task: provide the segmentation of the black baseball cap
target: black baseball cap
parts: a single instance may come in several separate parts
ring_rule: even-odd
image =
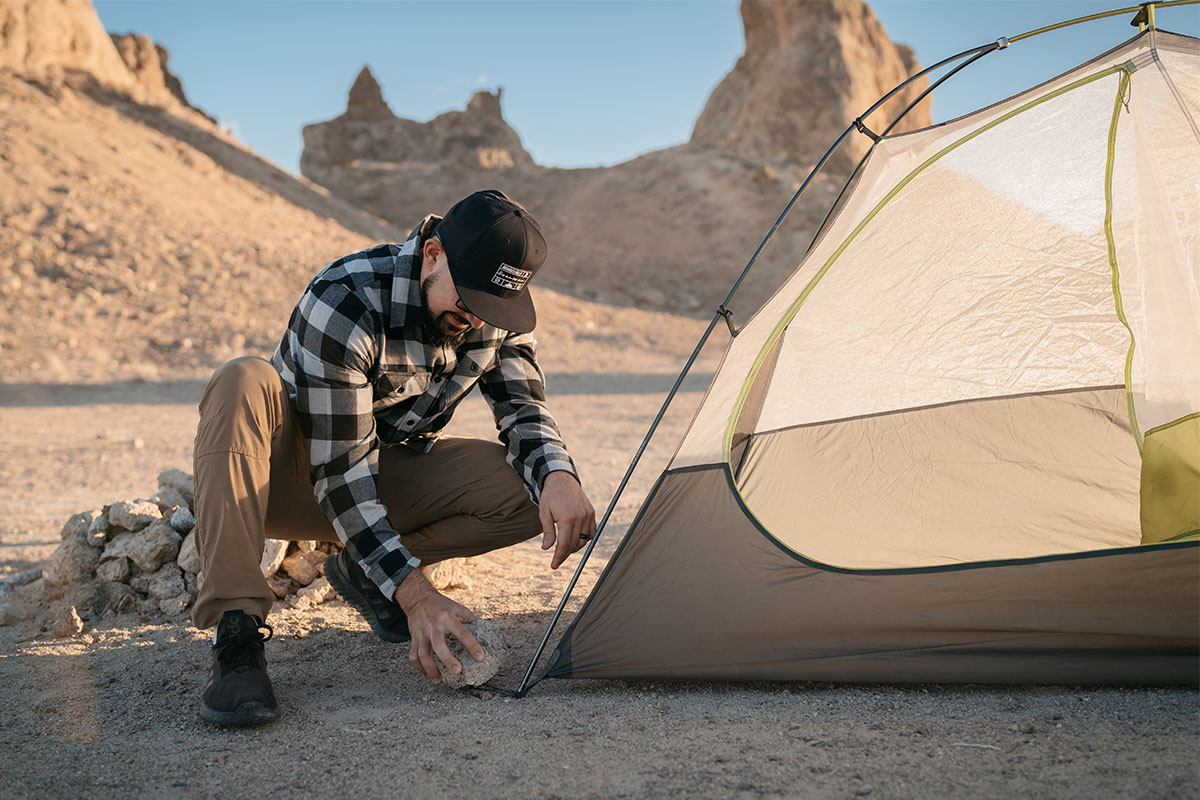
[[[455,204],[434,230],[447,254],[449,270],[462,302],[470,312],[485,322],[501,329],[520,333],[531,332],[536,324],[536,314],[527,284],[546,260],[547,247],[536,220],[522,207],[499,190],[484,190],[472,194]]]

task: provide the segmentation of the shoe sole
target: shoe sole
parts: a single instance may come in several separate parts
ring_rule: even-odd
[[[258,702],[249,702],[243,704],[233,711],[218,711],[205,706],[201,706],[201,717],[207,722],[218,725],[232,727],[248,727],[266,724],[275,721],[279,716],[279,708],[272,708]]]
[[[388,643],[403,643],[411,641],[411,636],[402,636],[388,630],[381,625],[369,601],[343,571],[336,553],[328,556],[325,560],[325,577],[342,599],[358,611],[368,623],[375,634]]]

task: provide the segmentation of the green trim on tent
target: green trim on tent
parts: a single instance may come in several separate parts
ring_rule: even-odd
[[[1105,203],[1104,229],[1107,245],[1107,253],[1112,275],[1112,289],[1117,317],[1129,333],[1130,342],[1125,361],[1124,378],[1130,425],[1139,453],[1143,454],[1143,438],[1138,425],[1132,387],[1132,367],[1136,344],[1134,334],[1125,314],[1119,285],[1120,281],[1112,224],[1113,210],[1112,181],[1115,164],[1115,149],[1117,126],[1121,108],[1126,102],[1130,76],[1135,69],[1131,62],[1127,62],[1122,66],[1123,71],[1114,103],[1107,141],[1107,154],[1104,185]]]
[[[1107,68],[1095,74],[1082,78],[1027,103],[982,126],[947,146],[916,167],[881,199],[829,257],[775,326],[755,360],[733,406],[723,441],[723,457],[726,462],[730,461],[733,432],[750,390],[770,350],[820,281],[836,261],[887,204],[922,171],[967,142],[1027,111],[1064,94],[1114,74],[1124,73],[1126,81],[1130,71],[1136,68],[1130,60],[1122,64]]]

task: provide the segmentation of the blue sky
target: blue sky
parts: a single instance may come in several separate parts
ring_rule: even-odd
[[[363,64],[370,64],[394,113],[424,121],[446,110],[463,108],[475,89],[503,87],[504,114],[539,164],[568,167],[618,163],[644,152],[686,141],[708,94],[743,51],[742,31],[736,0],[493,0],[489,2],[449,0],[95,0],[104,27],[113,32],[145,32],[170,50],[170,68],[180,77],[192,102],[215,116],[247,144],[282,167],[297,173],[302,125],[340,115],[351,83]],[[912,46],[923,66],[983,42],[1121,5],[1082,0],[878,0],[870,4],[893,40]],[[984,58],[934,94],[934,121],[949,119],[1061,72],[1134,34],[1125,15],[1035,37]],[[1159,27],[1200,36],[1200,5],[1159,10]]]

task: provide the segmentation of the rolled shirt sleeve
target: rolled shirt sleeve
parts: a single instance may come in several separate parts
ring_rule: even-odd
[[[579,480],[578,472],[562,441],[558,427],[546,404],[544,375],[536,360],[535,341],[531,334],[509,333],[501,344],[495,361],[480,377],[479,388],[491,406],[501,442],[507,447],[506,459],[521,477],[533,501],[538,502],[545,477],[553,471],[566,471]]]
[[[295,311],[287,336],[294,364],[295,410],[308,447],[315,498],[342,542],[387,599],[392,599],[398,584],[421,563],[402,544],[400,535],[392,528],[378,493],[379,440],[372,408],[373,390],[368,376],[377,360],[379,321],[375,312],[342,284],[317,282],[310,286]]]

